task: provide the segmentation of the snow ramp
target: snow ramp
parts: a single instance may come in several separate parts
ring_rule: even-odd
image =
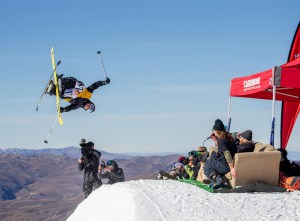
[[[218,193],[212,194],[205,190],[193,185],[172,180],[133,180],[126,182],[118,183],[111,185],[104,185],[92,193],[89,197],[79,204],[74,213],[66,220],[71,221],[102,221],[176,221],[223,220],[254,220],[299,220],[300,215],[299,204],[300,191],[296,191],[291,193],[229,193],[231,194]]]

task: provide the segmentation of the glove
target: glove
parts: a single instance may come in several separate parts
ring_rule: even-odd
[[[61,107],[60,106],[60,111],[62,114],[65,110],[65,108]]]
[[[110,83],[110,79],[107,77],[105,81],[107,85],[108,84]]]

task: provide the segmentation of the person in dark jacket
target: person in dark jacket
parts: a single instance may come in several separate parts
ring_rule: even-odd
[[[237,146],[237,152],[253,152],[255,147],[253,142],[252,141],[252,132],[251,130],[247,130],[241,133],[238,133],[237,136],[239,140],[239,142]]]
[[[78,108],[82,108],[91,112],[95,111],[95,104],[89,100],[92,96],[94,91],[95,90],[102,86],[106,85],[110,83],[110,79],[108,78],[107,77],[105,81],[99,81],[95,82],[91,85],[86,88],[83,82],[77,80],[77,79],[73,77],[69,77],[63,78],[61,74],[58,79],[59,85],[59,94],[60,98],[70,103],[70,105],[65,107],[61,107],[60,109],[61,113],[66,112],[67,112],[78,109]],[[53,85],[48,87],[47,93],[51,95],[55,95],[55,85],[54,87]]]
[[[212,139],[216,142],[218,148],[218,152],[212,152],[210,157],[206,162],[204,166],[204,174],[212,180],[211,187],[215,189],[226,186],[226,182],[223,177],[226,173],[230,172],[232,176],[237,176],[236,172],[233,166],[233,158],[236,152],[237,152],[237,148],[235,142],[233,138],[225,129],[223,122],[219,119],[217,119],[213,127],[213,134],[211,134]]]
[[[79,108],[83,108],[86,112],[88,109],[90,113],[94,112],[95,110],[95,104],[88,99],[84,98],[74,98],[76,99],[72,99],[68,102],[71,104],[65,107],[60,107],[60,113],[67,112],[78,109]]]
[[[206,147],[204,146],[199,146],[197,151],[193,150],[188,153],[189,158],[192,160],[193,160],[193,165],[198,168],[199,171],[200,167],[201,162],[206,162],[209,155],[209,154]]]
[[[83,192],[86,199],[93,190],[93,188],[95,189],[99,188],[102,184],[102,180],[98,178],[97,173],[98,173],[99,161],[101,157],[101,152],[98,151],[94,149],[94,143],[90,141],[87,144],[83,138],[81,144],[80,142],[82,156],[78,160],[78,168],[80,171],[84,170]]]
[[[165,170],[160,170],[157,177],[159,179],[167,180],[168,179],[174,179],[172,180],[179,179],[189,179],[190,177],[188,173],[186,172],[185,167],[189,162],[190,161],[188,157],[180,156],[177,162],[174,162],[173,166],[170,170],[169,172],[163,171]]]
[[[98,176],[101,179],[108,179],[108,184],[113,184],[119,182],[124,182],[125,180],[123,169],[118,167],[118,164],[113,160],[108,160],[106,164],[106,167],[105,165],[101,165],[99,169]]]

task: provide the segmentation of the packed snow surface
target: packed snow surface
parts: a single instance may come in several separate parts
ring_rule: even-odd
[[[171,180],[138,180],[108,185],[104,185],[92,193],[89,197],[79,204],[74,213],[66,220],[71,221],[97,221],[101,220],[110,221],[150,221],[177,220],[181,221],[186,220],[192,221],[207,220],[285,220],[300,220],[300,208],[299,204],[300,196],[300,191],[281,193],[211,193],[198,187],[192,185]]]

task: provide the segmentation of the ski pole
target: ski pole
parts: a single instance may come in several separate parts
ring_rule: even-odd
[[[50,136],[55,125],[58,118],[58,116],[56,116],[55,121],[54,121],[52,126],[47,136],[46,140],[44,140],[44,143],[48,144],[48,140]]]
[[[99,55],[103,69],[105,73],[106,77],[107,78],[108,78],[104,64],[102,59],[101,52],[102,51],[98,51],[97,54]]]
[[[41,102],[42,98],[46,91],[48,86],[48,84],[47,84],[38,102],[36,109],[37,112],[38,110],[38,108]],[[53,71],[52,72],[52,73],[49,80],[48,81],[49,83],[53,75],[56,70],[57,66],[59,66],[61,62],[60,60],[59,60],[56,65]]]

